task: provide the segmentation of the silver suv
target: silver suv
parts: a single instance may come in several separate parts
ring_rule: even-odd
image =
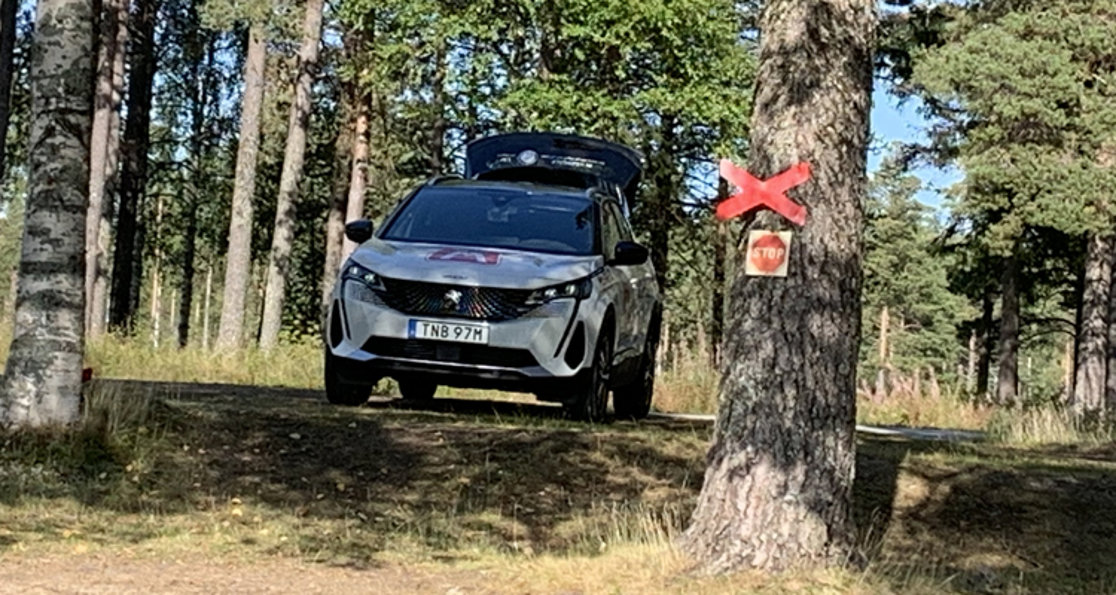
[[[354,405],[366,402],[372,386],[385,375],[396,379],[404,399],[431,399],[438,385],[534,392],[541,400],[561,402],[570,416],[590,421],[605,418],[610,390],[617,417],[642,418],[649,413],[653,389],[654,359],[661,319],[660,295],[647,249],[635,242],[627,217],[629,201],[640,179],[639,155],[625,147],[588,138],[546,134],[517,134],[492,137],[471,143],[467,151],[467,179],[438,177],[406,196],[376,231],[367,219],[347,225],[346,236],[360,245],[344,265],[333,293],[326,330],[325,377],[327,397],[331,403]]]

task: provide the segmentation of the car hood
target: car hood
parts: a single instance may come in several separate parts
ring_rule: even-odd
[[[562,255],[491,248],[388,241],[373,238],[356,249],[351,258],[358,264],[386,278],[445,284],[521,289],[537,289],[586,277],[604,265],[602,256],[584,256]]]

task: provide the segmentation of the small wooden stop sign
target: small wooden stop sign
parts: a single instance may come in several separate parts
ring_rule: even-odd
[[[788,270],[788,259],[792,236],[792,232],[784,231],[750,230],[745,269],[746,276],[763,276],[786,277]]]

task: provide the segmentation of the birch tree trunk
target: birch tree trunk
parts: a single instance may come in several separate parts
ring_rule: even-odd
[[[260,116],[265,88],[266,42],[262,25],[253,25],[250,30],[244,69],[244,89],[241,101],[241,112],[238,149],[232,200],[221,313],[216,347],[220,350],[231,350],[240,346],[243,334],[246,301],[251,271],[251,244],[256,173],[260,134]]]
[[[106,0],[101,26],[90,150],[89,202],[86,219],[86,260],[85,265],[86,321],[87,337],[94,338],[101,336],[105,330],[109,265],[108,255],[111,235],[112,195],[111,188],[119,161],[120,121],[120,108],[123,95],[125,56],[128,34],[128,0]]]
[[[317,68],[322,25],[323,0],[307,0],[303,25],[303,38],[298,59],[298,73],[294,87],[294,98],[291,107],[283,165],[277,199],[275,226],[268,268],[264,310],[261,323],[260,347],[268,350],[277,344],[280,330],[287,282],[289,277],[294,228],[294,220],[300,180],[302,176],[311,108],[311,91]]]
[[[154,34],[158,5],[156,0],[137,0],[136,23],[129,61],[128,106],[122,148],[121,192],[113,258],[110,327],[130,332],[139,303],[139,289],[142,282],[142,248],[143,222],[139,217],[146,191],[152,86],[156,65]]]
[[[865,192],[876,2],[872,0],[768,0],[761,16],[760,52],[752,123],[750,172],[765,179],[803,161],[812,164],[813,178],[790,193],[809,209],[809,220],[795,234],[789,255],[789,274],[786,278],[746,277],[737,265],[730,300],[719,411],[702,490],[682,545],[704,572],[720,573],[752,568],[771,570],[844,564],[854,552],[851,507],[855,454],[854,429],[857,356],[860,326],[862,200]],[[780,228],[788,225],[773,213],[760,213],[752,228]]]
[[[20,262],[20,274],[12,342],[0,398],[0,425],[7,427],[30,427],[69,423],[79,419],[84,328],[84,222],[89,179],[89,135],[91,131],[93,65],[93,5],[92,0],[38,0],[30,65],[31,111],[28,174],[29,185]]]
[[[1112,280],[1113,238],[1108,234],[1092,233],[1089,238],[1086,253],[1084,284],[1081,308],[1081,327],[1079,333],[1071,406],[1076,415],[1097,415],[1103,411],[1105,403],[1109,306],[1109,293]]]

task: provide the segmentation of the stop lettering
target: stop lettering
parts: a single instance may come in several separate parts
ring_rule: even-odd
[[[769,234],[761,237],[752,242],[748,258],[755,269],[763,273],[774,273],[784,264],[787,254],[787,246],[779,236],[774,234]]]

